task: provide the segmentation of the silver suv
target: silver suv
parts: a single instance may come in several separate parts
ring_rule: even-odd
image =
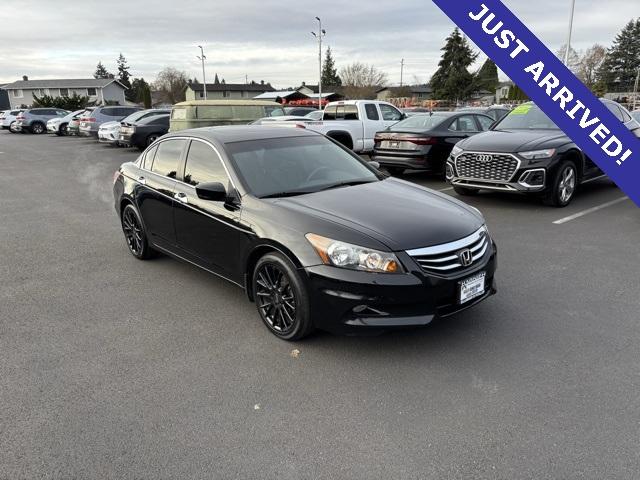
[[[118,106],[103,106],[90,108],[84,113],[80,120],[79,133],[80,136],[92,136],[97,137],[100,125],[106,122],[116,121],[120,121],[133,113],[143,109],[140,107]]]
[[[27,131],[36,134],[41,134],[46,132],[46,127],[47,121],[53,118],[63,117],[71,113],[63,109],[51,108],[32,108],[25,110],[16,117],[15,130],[25,132]]]

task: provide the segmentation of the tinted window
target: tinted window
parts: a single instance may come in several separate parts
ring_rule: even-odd
[[[449,128],[454,131],[467,132],[473,132],[478,131],[473,116],[469,115],[465,115],[460,117],[452,122],[451,126]]]
[[[149,149],[145,155],[141,167],[147,169],[151,169],[153,162],[154,157],[158,148],[158,146],[157,145],[150,149]]]
[[[314,192],[338,183],[361,181],[366,182],[377,181],[378,177],[358,159],[326,138],[319,136],[303,136],[230,143],[225,146],[229,152],[236,171],[242,178],[251,192],[257,196],[265,196],[287,192]]]
[[[158,174],[172,178],[176,178],[179,162],[186,140],[169,140],[160,143],[153,162],[152,171]]]
[[[402,116],[401,112],[395,108],[389,105],[384,104],[380,104],[380,109],[382,113],[382,116],[385,121],[397,121],[401,120]]]
[[[326,107],[324,111],[323,120],[335,120],[337,117],[337,107],[335,104],[334,106],[330,106]]]
[[[375,104],[366,104],[365,106],[366,116],[367,114],[367,119],[372,120],[379,120],[379,116],[377,108]]]
[[[623,122],[623,118],[622,113],[619,107],[614,103],[606,102],[605,105],[621,122]]]
[[[630,114],[626,109],[622,108],[621,109],[623,117],[623,122],[626,123],[632,120],[632,118]]]
[[[490,118],[483,116],[478,115],[480,116],[476,116],[476,118],[481,126],[481,130],[484,131],[488,130],[490,127],[494,122],[494,120]]]
[[[105,108],[101,109],[100,113],[107,116],[111,116],[116,117],[114,116],[119,116],[119,109],[115,108]]]
[[[184,182],[194,186],[207,182],[219,182],[226,186],[228,182],[228,178],[220,159],[214,150],[208,145],[199,141],[192,141],[189,150],[185,169]]]

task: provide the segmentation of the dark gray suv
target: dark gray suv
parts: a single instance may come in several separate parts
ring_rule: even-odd
[[[92,136],[97,137],[100,125],[106,122],[116,121],[120,121],[133,113],[143,109],[140,107],[118,106],[103,106],[97,107],[88,108],[81,118],[79,128],[78,136]]]
[[[71,113],[63,109],[49,108],[33,108],[25,110],[16,117],[15,131],[30,132],[36,134],[41,134],[46,132],[47,121],[53,118],[63,117]]]

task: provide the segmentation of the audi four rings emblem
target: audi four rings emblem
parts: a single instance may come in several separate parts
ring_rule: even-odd
[[[464,249],[457,254],[461,264],[464,268],[472,264],[473,259],[471,250],[467,249]]]
[[[476,160],[482,163],[488,163],[492,161],[493,160],[493,156],[491,155],[484,154],[482,155],[477,155]]]

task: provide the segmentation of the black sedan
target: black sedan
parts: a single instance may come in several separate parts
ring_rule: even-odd
[[[122,122],[119,134],[119,143],[128,146],[134,146],[142,150],[153,143],[159,138],[168,132],[169,128],[170,118],[170,114],[160,114],[146,117],[140,120],[129,123]]]
[[[304,337],[316,327],[336,332],[379,331],[395,327],[425,325],[437,317],[447,316],[472,306],[495,293],[496,249],[479,211],[448,196],[387,176],[329,138],[307,130],[260,126],[226,126],[182,131],[164,136],[148,148],[135,162],[123,164],[114,177],[115,205],[130,252],[138,259],[148,259],[159,251],[198,266],[243,288],[269,330],[282,339],[293,340]]]
[[[460,141],[488,129],[495,122],[491,117],[481,114],[444,112],[428,114],[416,114],[398,123],[375,135],[373,160],[383,166],[393,175],[400,175],[407,169],[423,170],[444,176],[446,162],[455,144]]]

